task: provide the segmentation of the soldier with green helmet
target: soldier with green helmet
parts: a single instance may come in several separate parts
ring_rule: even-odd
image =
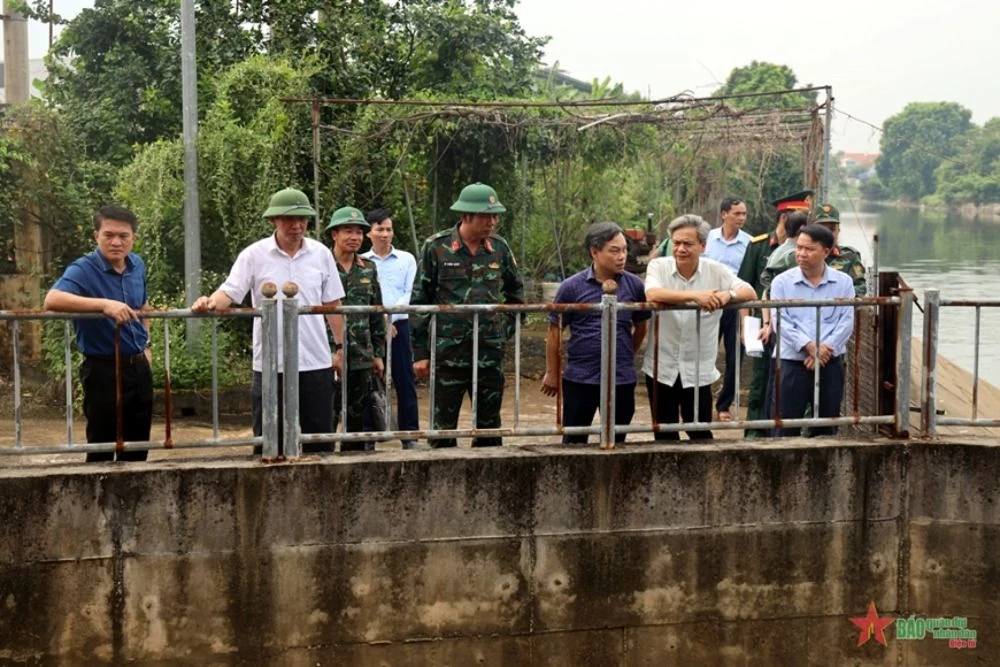
[[[347,391],[346,431],[351,432],[362,432],[364,413],[369,401],[372,374],[381,376],[384,372],[385,342],[385,316],[381,313],[373,312],[369,314],[346,316],[347,342],[347,353],[345,358]],[[339,277],[346,293],[342,303],[346,306],[382,306],[382,298],[375,264],[358,256],[365,234],[371,227],[359,209],[347,206],[336,210],[324,230],[332,242],[332,253],[336,263]],[[333,405],[335,429],[341,415],[343,381],[338,379],[335,384]],[[341,451],[374,449],[374,442],[343,442]]]
[[[828,265],[849,275],[853,281],[856,296],[861,297],[867,295],[867,284],[864,264],[859,251],[849,246],[839,245],[840,217],[839,210],[831,204],[825,203],[818,208],[815,223],[820,224],[830,229],[834,236],[834,246],[826,260]]]
[[[505,240],[494,233],[500,214],[506,211],[493,188],[483,183],[476,183],[465,187],[450,209],[461,214],[457,226],[435,233],[424,242],[420,255],[417,279],[414,284],[411,304],[519,304],[524,302],[522,281],[512,252]],[[455,429],[464,395],[472,393],[472,365],[478,362],[476,428],[499,428],[504,383],[503,362],[506,341],[513,335],[515,315],[508,313],[484,313],[479,316],[478,360],[473,359],[473,315],[442,312],[437,316],[435,386],[432,429]],[[426,379],[430,372],[429,316],[413,317],[413,351],[415,376]],[[493,446],[503,444],[500,437],[480,437],[473,440],[473,446]],[[457,444],[454,438],[432,442],[435,447],[452,447]]]
[[[305,194],[293,187],[274,193],[263,216],[274,227],[274,233],[252,244],[240,252],[226,280],[212,295],[199,297],[192,305],[193,312],[218,311],[242,302],[249,292],[253,308],[259,308],[262,299],[261,288],[266,283],[274,283],[279,289],[276,299],[286,298],[280,289],[287,281],[298,286],[297,300],[303,305],[339,306],[344,293],[332,255],[323,244],[307,236],[308,221],[317,215]],[[300,424],[302,433],[329,433],[333,431],[332,404],[334,370],[342,367],[343,322],[340,315],[325,315],[304,315],[299,317],[299,402]],[[260,436],[262,432],[262,342],[260,318],[253,318],[253,376],[251,390],[254,435]],[[303,443],[303,452],[332,451],[330,443]],[[283,372],[283,356],[279,353],[277,360],[279,374]],[[332,335],[336,352],[332,356],[327,326]],[[279,375],[279,421],[282,417],[280,408],[282,380]],[[279,446],[283,428],[279,425]],[[279,351],[283,341],[279,338]]]

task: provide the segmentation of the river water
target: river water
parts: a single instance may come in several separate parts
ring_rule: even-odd
[[[840,242],[861,250],[867,266],[871,266],[874,253],[873,236],[879,234],[879,269],[895,268],[915,291],[919,303],[923,304],[925,288],[937,288],[943,298],[1000,299],[1000,220],[980,219],[972,220],[949,214],[860,205],[856,202],[835,201],[842,218]],[[975,308],[942,308],[939,330],[939,353],[971,372],[974,366]],[[1000,308],[985,308],[981,310],[980,378],[1000,387]],[[922,336],[922,314],[917,309],[914,322],[914,336]]]

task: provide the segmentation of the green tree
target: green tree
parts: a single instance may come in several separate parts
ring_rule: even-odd
[[[723,195],[733,194],[747,198],[749,218],[746,230],[754,234],[768,230],[773,224],[771,201],[784,195],[817,185],[805,182],[805,158],[802,144],[797,142],[782,144],[754,145],[733,155],[724,157],[710,172],[722,174],[719,190]],[[733,68],[722,87],[715,91],[715,96],[786,91],[808,86],[799,84],[797,76],[789,66],[753,60],[749,65]],[[739,110],[781,110],[814,108],[817,102],[817,93],[813,91],[759,96],[750,95],[725,101],[726,105]]]
[[[944,203],[951,205],[968,203],[979,204],[1000,202],[1000,117],[995,117],[986,122],[982,128],[974,126],[961,138],[960,147],[954,160],[944,161],[938,168],[935,174],[937,185],[936,193]]]
[[[957,140],[971,128],[971,111],[956,103],[948,102],[909,103],[901,112],[884,121],[880,146],[880,155],[876,164],[877,172],[881,181],[894,196],[915,201],[936,191],[935,171],[942,163],[954,157],[958,151]]]
[[[45,59],[49,75],[41,87],[46,101],[59,108],[73,132],[80,137],[85,156],[121,166],[131,158],[137,146],[180,133],[181,124],[180,3],[175,0],[96,0],[93,8],[85,8],[67,24]],[[256,50],[253,33],[245,29],[228,2],[199,3],[197,40],[200,104],[210,104],[211,83],[219,69],[240,61]],[[48,20],[48,2],[36,0],[28,15],[39,20]]]
[[[791,90],[800,87],[794,71],[788,66],[753,60],[749,65],[733,68],[722,87],[715,91],[714,95],[718,96],[751,93],[773,92]],[[750,97],[730,100],[726,103],[737,108],[792,108],[808,106],[816,103],[817,95],[814,91],[759,97]]]
[[[298,167],[309,159],[308,110],[301,106],[288,106],[279,98],[306,95],[313,70],[293,68],[289,63],[258,55],[222,73],[216,85],[214,104],[206,113],[199,139],[199,167],[200,215],[203,247],[212,249],[203,256],[203,289],[213,289],[242,247],[268,234],[270,225],[260,216],[269,195],[290,184],[306,188],[297,173]],[[147,260],[151,291],[171,297],[180,291],[183,272],[183,147],[180,139],[158,141],[144,147],[120,175],[115,193],[121,201],[135,210],[143,224],[137,248]]]

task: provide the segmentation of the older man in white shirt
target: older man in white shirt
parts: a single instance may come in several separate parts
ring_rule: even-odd
[[[253,307],[258,308],[261,302],[261,287],[271,281],[280,287],[287,282],[295,282],[299,288],[297,297],[301,305],[339,306],[344,290],[331,252],[322,244],[307,236],[308,222],[316,213],[305,194],[295,188],[287,188],[273,195],[264,216],[273,225],[274,233],[250,245],[240,252],[227,278],[212,295],[199,297],[192,305],[193,312],[215,312],[242,302],[249,292]],[[342,317],[338,314],[299,316],[299,397],[301,433],[329,433],[333,431],[333,396],[334,370],[342,371],[344,334]],[[251,389],[253,430],[255,437],[262,434],[262,336],[260,318],[253,318],[253,375]],[[305,453],[333,451],[334,443],[305,443],[302,449]],[[278,337],[278,373],[283,374],[283,338]],[[282,382],[279,377],[279,420],[284,421],[281,406]],[[335,351],[332,357],[327,327],[333,335]],[[281,300],[285,296],[279,291],[275,298]],[[282,311],[278,308],[279,330]],[[282,432],[279,427],[279,447]]]
[[[719,327],[723,307],[730,303],[755,299],[755,291],[722,263],[702,257],[711,227],[700,216],[688,214],[675,219],[668,227],[672,256],[653,259],[647,267],[645,283],[647,301],[671,306],[695,304],[699,308],[658,311],[653,331],[659,331],[655,344],[647,346],[643,368],[654,422],[662,425],[711,421],[712,411],[711,385],[719,376],[715,363],[718,351]],[[712,439],[711,431],[689,431],[689,439]],[[678,432],[655,433],[656,440],[679,440]],[[698,414],[695,419],[695,394],[697,390]]]

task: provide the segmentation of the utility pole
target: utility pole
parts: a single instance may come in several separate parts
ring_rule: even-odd
[[[829,201],[830,193],[831,147],[831,129],[834,100],[833,94],[831,86],[826,86],[825,90],[826,94],[823,153],[823,170],[822,175],[820,203]]]
[[[184,189],[185,277],[185,303],[189,308],[200,294],[201,250],[198,179],[197,139],[198,133],[197,77],[194,0],[181,0],[182,107],[184,160]],[[188,350],[195,350],[200,340],[201,322],[193,317],[186,320],[186,338]]]
[[[12,3],[8,0],[3,0],[4,53],[5,81],[5,102],[10,105],[25,102],[30,98],[30,82],[28,60],[28,37],[27,22],[24,16],[15,10]]]
[[[20,204],[13,222],[13,230],[15,253],[15,275],[3,283],[3,291],[0,295],[0,301],[5,302],[7,308],[20,309],[32,309],[40,307],[42,276],[47,270],[42,229],[37,214],[28,201],[24,200]],[[14,9],[12,1],[3,0],[5,102],[9,105],[23,104],[30,99],[30,79],[28,53],[28,28],[26,18]],[[41,360],[41,328],[39,322],[24,322],[21,326],[21,344],[19,352],[29,365]],[[25,185],[30,188],[32,183],[26,181]]]

